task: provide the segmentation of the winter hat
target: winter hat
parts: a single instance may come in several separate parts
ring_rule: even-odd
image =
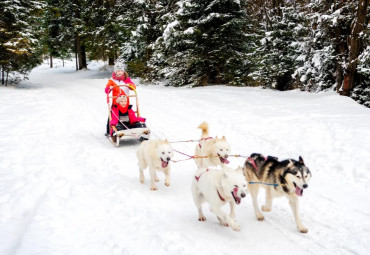
[[[116,104],[115,104],[118,108],[118,110],[122,113],[126,113],[129,107],[129,99],[125,93],[121,93],[116,99]],[[123,98],[126,97],[127,99],[127,103],[126,105],[122,107],[122,106],[118,104],[125,99]]]
[[[116,103],[119,104],[120,102],[124,100],[124,98],[126,98],[128,102],[128,97],[126,95],[122,94],[120,94],[116,99]]]
[[[116,62],[114,66],[114,72],[116,72],[120,70],[125,71],[124,64],[121,62]]]
[[[119,94],[117,98],[116,99],[117,104],[118,104],[126,98],[127,100],[127,104],[128,102],[128,96],[127,98],[126,94]]]

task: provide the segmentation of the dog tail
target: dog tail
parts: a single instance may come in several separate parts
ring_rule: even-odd
[[[202,130],[202,134],[201,138],[205,138],[209,137],[209,126],[207,122],[204,122],[200,124],[198,128],[200,128]]]

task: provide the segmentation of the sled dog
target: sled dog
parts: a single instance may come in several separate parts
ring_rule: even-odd
[[[262,154],[254,153],[245,161],[244,168],[244,173],[248,183],[248,189],[251,194],[255,213],[257,220],[262,221],[264,217],[258,207],[257,198],[259,187],[261,186],[266,189],[266,204],[262,207],[262,211],[267,212],[271,211],[272,203],[273,198],[285,195],[289,199],[289,204],[293,213],[298,230],[302,233],[307,233],[308,229],[302,224],[299,214],[299,202],[298,197],[303,195],[303,190],[308,187],[308,183],[311,177],[311,172],[304,162],[301,156],[298,161],[291,159],[280,161],[275,157],[264,157]]]
[[[210,166],[215,166],[219,165],[224,166],[229,163],[228,158],[230,151],[230,147],[226,140],[225,135],[221,138],[217,137],[213,139],[214,138],[208,136],[209,128],[207,122],[203,122],[199,127],[202,131],[201,140],[196,146],[195,153],[196,156],[205,157],[203,158],[194,158],[198,168],[206,168]]]
[[[160,170],[164,172],[165,176],[165,185],[168,186],[170,185],[170,161],[173,156],[173,151],[168,141],[166,140],[148,140],[142,142],[137,152],[138,163],[139,167],[140,177],[140,182],[144,184],[144,175],[143,170],[149,166],[150,180],[150,190],[157,190],[157,187],[155,183],[159,181],[156,172]]]
[[[235,215],[234,208],[235,204],[240,204],[242,198],[246,196],[246,186],[247,184],[243,175],[243,170],[241,167],[236,171],[225,166],[222,170],[212,169],[198,169],[195,176],[193,177],[192,190],[193,199],[195,204],[198,209],[199,221],[205,221],[206,219],[202,211],[202,203],[207,202],[209,203],[211,211],[216,215],[220,223],[225,226],[230,226],[233,230],[238,231],[240,230],[240,226],[234,221]],[[225,203],[229,203],[231,208],[230,216],[220,209]]]

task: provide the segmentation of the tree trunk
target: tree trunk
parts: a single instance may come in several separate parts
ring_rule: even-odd
[[[345,35],[344,29],[342,29],[342,26],[338,26],[337,28],[336,26],[336,40],[337,44],[336,49],[336,54],[339,56],[345,56],[347,47],[346,42],[340,38],[344,33]],[[339,91],[342,85],[344,77],[344,71],[342,65],[341,66],[342,60],[338,59],[336,62],[336,90],[339,94]]]
[[[78,58],[78,70],[81,70],[83,67],[83,59],[82,54],[81,43],[79,35],[76,32],[75,36],[76,46],[76,51]]]
[[[76,72],[78,69],[78,57],[77,52],[76,41],[75,43],[75,52],[76,66]]]
[[[9,85],[8,84],[8,77],[9,71],[8,69],[6,75],[6,79],[5,86]]]
[[[355,18],[351,27],[351,35],[349,51],[349,64],[345,72],[342,87],[340,93],[342,95],[349,96],[354,87],[354,80],[356,72],[357,64],[357,59],[359,55],[360,51],[360,45],[359,34],[364,30],[364,26],[366,15],[367,8],[369,0],[359,0],[358,8],[356,18]]]
[[[4,70],[5,66],[3,64],[2,66],[2,85],[6,84],[5,83],[5,74]]]
[[[86,48],[84,44],[82,44],[81,47],[82,65],[82,68],[87,68],[87,64],[86,53]]]
[[[114,52],[113,54],[109,54],[108,57],[108,65],[114,65]]]
[[[50,55],[50,68],[53,68],[53,58],[51,54]]]
[[[281,7],[283,7],[283,0],[273,0],[273,7],[275,15],[279,15],[277,16],[282,17],[282,11]]]

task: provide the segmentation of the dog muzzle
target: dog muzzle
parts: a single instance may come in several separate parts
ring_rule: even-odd
[[[237,203],[235,204],[240,204],[241,200],[241,198],[246,196],[247,195],[243,192],[241,193],[241,197],[238,196],[238,187],[235,187],[232,192],[231,192],[235,202]]]
[[[223,157],[219,154],[217,153],[218,156],[221,162],[221,163],[225,164],[229,164],[228,158],[227,160],[228,155],[226,155]]]
[[[162,168],[166,168],[168,165],[170,160],[169,156],[168,158],[165,159],[167,160],[163,160],[161,157],[161,164]]]

